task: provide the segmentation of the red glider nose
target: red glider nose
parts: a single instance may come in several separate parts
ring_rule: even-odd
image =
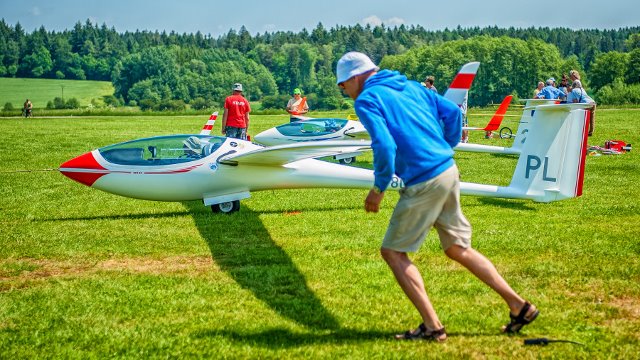
[[[64,175],[73,180],[88,186],[92,186],[94,182],[106,174],[104,171],[108,170],[101,166],[96,160],[92,153],[89,152],[72,159],[60,165],[59,171]]]

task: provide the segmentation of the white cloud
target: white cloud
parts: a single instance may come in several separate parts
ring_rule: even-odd
[[[401,25],[405,23],[405,20],[401,18],[397,17],[393,17],[391,18],[390,18],[385,21],[384,20],[385,25],[392,26]]]
[[[387,26],[395,26],[400,25],[405,23],[405,20],[401,18],[397,17],[392,17],[385,20],[380,19],[377,15],[372,15],[361,20],[361,23],[366,24],[364,25],[368,24],[375,27],[384,24]]]
[[[382,24],[382,20],[377,16],[374,15],[370,16],[361,20],[362,23],[366,25],[367,24],[371,25],[372,26],[377,26]]]

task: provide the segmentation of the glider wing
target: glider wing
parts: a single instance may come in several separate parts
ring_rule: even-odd
[[[351,153],[370,149],[371,145],[370,141],[341,141],[319,141],[289,144],[267,147],[240,154],[232,154],[224,156],[219,159],[219,163],[230,165],[239,165],[243,164],[250,165],[278,166],[305,159],[331,156],[346,153]]]

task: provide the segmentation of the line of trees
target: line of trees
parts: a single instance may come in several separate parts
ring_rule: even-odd
[[[428,74],[435,75],[440,88],[444,89],[460,66],[466,61],[482,61],[481,67],[471,94],[470,105],[477,106],[498,102],[509,93],[522,97],[528,97],[538,81],[576,69],[582,72],[588,90],[604,103],[640,103],[640,27],[611,30],[572,30],[564,28],[551,28],[502,29],[495,27],[429,31],[420,26],[338,26],[327,30],[320,22],[311,32],[277,32],[252,35],[244,27],[215,38],[209,35],[140,31],[119,33],[113,28],[78,22],[73,29],[60,32],[48,31],[43,27],[29,34],[18,24],[10,26],[3,19],[0,23],[0,76],[104,80],[111,81],[115,88],[115,96],[120,102],[147,108],[178,108],[186,106],[205,108],[220,105],[233,83],[242,81],[250,100],[263,100],[263,106],[283,107],[282,103],[295,87],[302,87],[314,109],[333,109],[349,106],[335,85],[335,65],[339,57],[348,50],[364,51],[383,67],[399,70],[414,79],[421,80]]]

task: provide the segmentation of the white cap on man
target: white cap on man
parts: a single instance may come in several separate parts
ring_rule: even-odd
[[[232,86],[233,91],[237,91],[241,92],[243,91],[243,87],[241,83],[237,83],[233,84],[233,88]]]
[[[337,85],[353,77],[367,72],[373,70],[377,70],[379,69],[366,54],[358,52],[348,52],[341,57],[337,64]]]

